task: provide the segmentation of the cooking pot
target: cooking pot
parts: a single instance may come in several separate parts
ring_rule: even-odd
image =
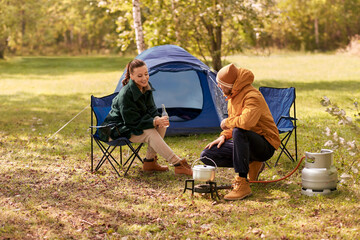
[[[193,173],[193,179],[199,181],[213,181],[215,178],[215,171],[217,167],[216,163],[211,159],[206,157],[208,159],[212,161],[216,167],[208,165],[196,165],[192,167]],[[199,159],[193,163],[193,165],[199,160],[201,159]]]

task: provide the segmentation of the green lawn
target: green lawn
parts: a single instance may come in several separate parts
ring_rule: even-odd
[[[334,159],[339,175],[350,174],[351,178],[338,184],[338,191],[328,196],[307,197],[301,194],[301,170],[305,164],[289,178],[281,182],[266,184],[252,184],[253,196],[241,201],[229,202],[221,201],[215,202],[207,195],[196,194],[192,199],[189,192],[182,194],[186,177],[174,176],[172,166],[169,172],[154,174],[141,173],[141,165],[137,164],[126,178],[118,178],[106,163],[98,174],[90,173],[90,111],[89,104],[91,95],[102,96],[113,92],[129,58],[113,57],[16,57],[0,63],[0,239],[260,239],[360,239],[360,201],[359,175],[355,170],[360,168],[359,153],[352,157],[344,147],[334,150]],[[299,157],[304,156],[305,151],[316,152],[323,148],[326,141],[332,139],[323,133],[327,127],[347,141],[359,140],[359,133],[347,126],[339,126],[336,119],[328,114],[320,103],[321,98],[325,95],[335,102],[351,116],[355,113],[353,102],[360,99],[360,58],[343,55],[311,54],[286,54],[267,57],[242,55],[227,57],[227,61],[252,70],[255,75],[255,86],[296,87],[299,148]],[[185,157],[192,163],[197,160],[203,147],[218,135],[206,134],[177,137],[167,137],[166,140],[178,155]],[[276,168],[266,168],[260,177],[262,180],[277,179],[288,173],[297,165],[284,158]],[[216,180],[220,183],[229,183],[234,174],[232,169],[218,169]],[[86,109],[52,139],[46,140],[77,114]],[[226,194],[227,190],[220,190],[220,196]],[[100,152],[96,152],[96,159],[100,158]],[[144,155],[145,147],[140,154]]]

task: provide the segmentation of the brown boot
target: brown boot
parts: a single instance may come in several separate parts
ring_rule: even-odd
[[[233,180],[233,184],[232,186],[233,188],[231,192],[224,196],[224,199],[227,200],[239,200],[251,195],[252,193],[250,187],[250,185],[247,179],[238,176]]]
[[[192,176],[193,174],[191,167],[184,158],[183,160],[182,160],[178,163],[174,165],[175,167],[175,175],[180,175],[180,174]]]
[[[160,171],[167,171],[170,169],[166,166],[162,166],[157,163],[157,156],[155,156],[154,159],[144,159],[143,167],[143,171],[147,172]]]
[[[248,172],[249,180],[252,181],[257,181],[258,179],[258,177],[263,170],[265,166],[265,163],[263,162],[256,161],[252,161],[249,165],[249,174]]]

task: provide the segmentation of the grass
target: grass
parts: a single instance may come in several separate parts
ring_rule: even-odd
[[[353,174],[350,180],[338,184],[338,191],[328,196],[307,197],[301,194],[301,168],[285,181],[267,184],[252,184],[253,196],[241,201],[231,202],[219,201],[215,202],[206,194],[196,194],[192,199],[189,192],[182,194],[186,177],[174,176],[172,169],[167,173],[149,174],[142,173],[140,164],[135,165],[127,178],[117,178],[108,163],[96,174],[90,172],[90,138],[88,129],[90,116],[89,101],[91,95],[102,96],[113,92],[123,69],[129,59],[118,57],[16,57],[0,62],[0,239],[260,239],[356,239],[360,238],[359,175]],[[337,125],[336,120],[326,113],[319,102],[324,94],[351,113],[352,100],[360,98],[360,58],[342,55],[310,54],[264,56],[231,56],[226,59],[253,71],[256,78],[255,86],[296,87],[297,95],[297,112],[299,120],[299,157],[303,156],[305,151],[318,152],[329,138],[322,133],[327,126],[348,140],[358,140],[358,134],[346,127]],[[217,135],[205,134],[179,137],[167,137],[166,140],[176,153],[192,162],[197,160],[203,147]],[[334,155],[335,164],[340,175],[349,171],[348,165],[355,160],[359,165],[359,155],[352,157],[343,149],[336,149]],[[265,170],[261,176],[262,180],[282,177],[297,165],[283,158],[278,167]],[[216,179],[218,183],[228,183],[234,175],[232,169],[218,169]],[[82,113],[50,140],[45,141],[84,108]],[[220,196],[226,194],[227,190],[220,190]],[[97,151],[96,158],[101,156]]]

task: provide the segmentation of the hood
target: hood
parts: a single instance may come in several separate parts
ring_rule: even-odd
[[[228,97],[228,99],[232,98],[238,94],[244,89],[248,86],[251,86],[254,80],[254,75],[250,70],[242,68],[239,68],[238,70],[237,77],[234,83],[230,96],[226,96]]]

